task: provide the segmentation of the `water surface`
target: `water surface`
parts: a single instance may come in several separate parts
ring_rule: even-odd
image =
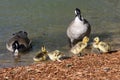
[[[112,45],[112,49],[119,49],[120,45],[120,1],[118,0],[0,0],[0,67],[11,67],[15,66],[28,65],[33,63],[32,59],[35,54],[40,48],[44,43],[49,51],[56,49],[63,50],[61,51],[67,52],[68,50],[68,44],[66,34],[66,29],[70,23],[74,18],[74,9],[77,7],[81,9],[82,15],[85,18],[90,22],[92,29],[91,35],[91,39],[92,41],[93,37],[98,36],[103,40],[108,42]],[[33,47],[31,51],[21,56],[21,58],[19,62],[15,62],[11,53],[12,52],[7,51],[6,46],[5,48],[5,43],[10,37],[14,32],[20,31],[21,30],[28,31],[29,37],[32,41]]]

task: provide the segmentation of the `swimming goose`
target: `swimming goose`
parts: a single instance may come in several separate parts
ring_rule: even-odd
[[[28,50],[31,46],[31,42],[28,37],[28,35],[27,37],[28,33],[24,31],[21,31],[14,33],[12,37],[8,40],[6,44],[6,48],[10,51],[13,52],[14,56],[18,56],[18,53],[21,52]]]
[[[82,41],[77,43],[74,47],[72,47],[70,51],[74,54],[80,54],[81,56],[81,52],[87,47],[89,39],[87,36],[85,36]]]
[[[67,29],[67,35],[69,39],[70,45],[70,47],[72,47],[78,42],[82,40],[85,36],[89,36],[91,31],[91,27],[88,21],[81,16],[81,12],[80,9],[76,8],[75,11],[75,18],[71,23]]]
[[[100,54],[101,53],[105,53],[110,51],[111,49],[110,45],[108,43],[101,41],[100,41],[99,37],[95,37],[94,39],[93,46],[92,44],[93,48],[94,48],[98,50]]]
[[[43,61],[47,59],[47,52],[48,52],[45,47],[46,46],[42,46],[41,49],[41,51],[37,53],[38,54],[34,57],[33,58],[34,61]]]

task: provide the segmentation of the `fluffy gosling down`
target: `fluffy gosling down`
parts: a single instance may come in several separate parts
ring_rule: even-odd
[[[89,40],[90,39],[86,36],[85,36],[82,41],[77,43],[74,47],[72,47],[70,51],[74,54],[80,54],[81,56],[81,52],[87,47]]]
[[[60,60],[64,55],[61,51],[57,50],[55,50],[49,53],[48,54],[49,58],[53,61],[57,61],[61,62],[61,60]]]
[[[93,45],[92,43],[93,48],[97,49],[99,52],[100,53],[106,53],[110,51],[111,49],[110,45],[108,43],[101,41],[100,41],[99,37],[95,37],[93,41]]]
[[[45,47],[46,46],[42,46],[41,49],[41,51],[37,53],[37,54],[34,58],[33,56],[33,60],[37,62],[38,61],[43,61],[47,59],[47,52],[48,52]]]

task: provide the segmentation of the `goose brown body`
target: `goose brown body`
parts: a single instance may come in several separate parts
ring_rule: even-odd
[[[8,40],[6,44],[6,48],[10,51],[14,53],[16,51],[14,50],[18,50],[18,52],[22,52],[28,50],[31,46],[31,42],[29,38],[27,36],[27,32],[21,31],[18,32],[13,34],[13,36]],[[17,49],[15,49],[16,48],[12,46],[17,46]]]

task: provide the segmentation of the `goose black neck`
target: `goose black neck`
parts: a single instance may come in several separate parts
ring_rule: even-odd
[[[13,42],[12,46],[14,52],[16,49],[19,49],[19,45],[18,41],[14,41],[14,44]]]
[[[77,17],[81,20],[82,20],[81,13],[80,9],[76,8],[75,11],[76,17]]]
[[[82,18],[80,14],[75,16],[76,17],[78,17],[82,22]]]

